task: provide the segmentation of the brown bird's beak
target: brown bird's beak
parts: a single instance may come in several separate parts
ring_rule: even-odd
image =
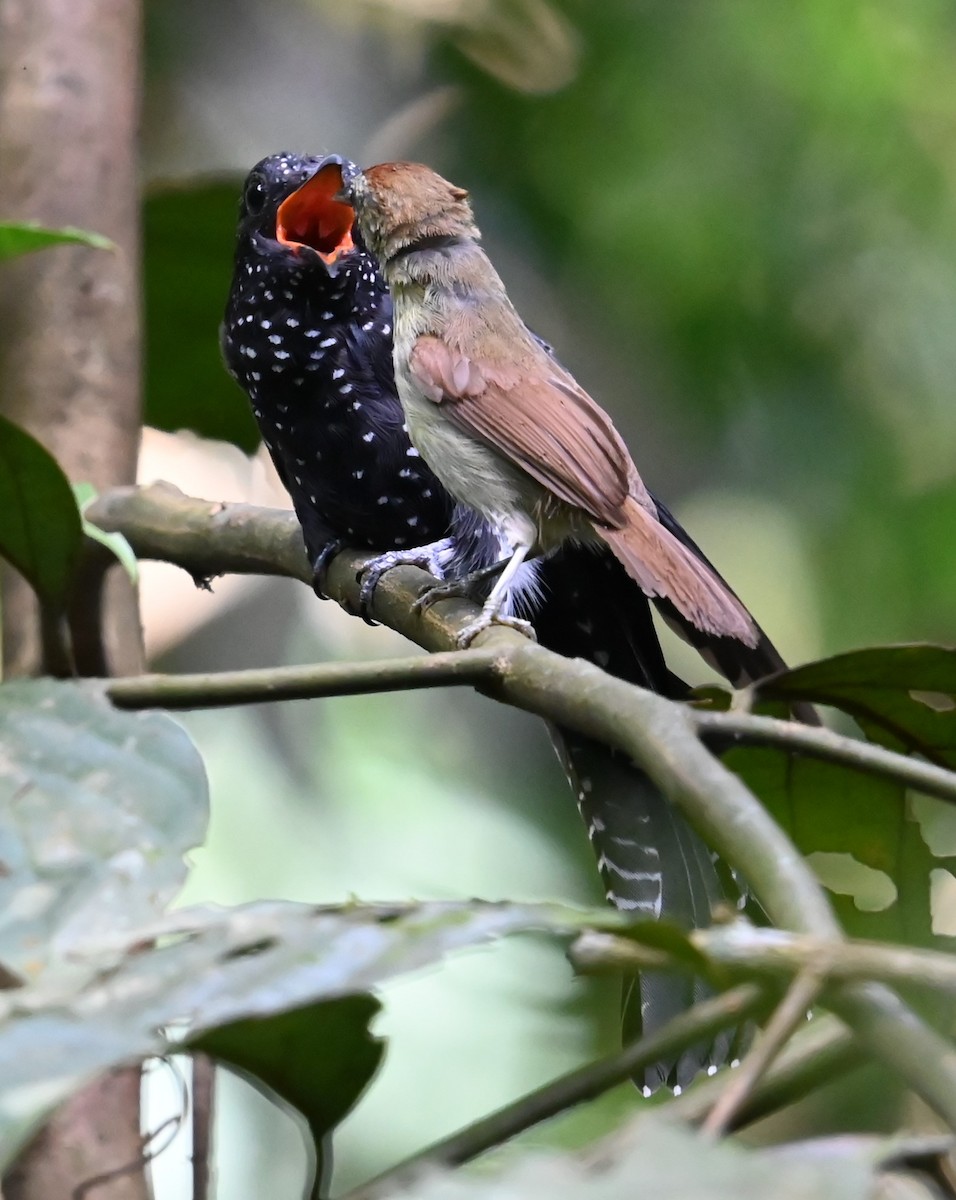
[[[341,256],[354,248],[351,232],[354,220],[354,212],[351,205],[342,201],[343,169],[341,162],[330,161],[318,169],[311,178],[283,201],[277,212],[276,237],[280,243],[294,249],[307,246],[316,251],[326,264],[331,265]]]

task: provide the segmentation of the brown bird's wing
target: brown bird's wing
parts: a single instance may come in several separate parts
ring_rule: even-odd
[[[622,526],[624,504],[635,472],[626,448],[607,415],[559,366],[543,356],[529,358],[526,370],[514,365],[479,365],[440,338],[426,335],[419,338],[412,350],[409,363],[412,375],[424,394],[438,404],[447,403],[447,416],[464,430],[482,439],[568,504],[581,509],[596,522],[614,529]]]
[[[760,633],[747,610],[720,578],[660,523],[657,510],[609,417],[562,368],[544,355],[529,354],[525,363],[479,364],[439,337],[424,335],[416,341],[409,358],[410,373],[425,397],[445,406],[449,418],[467,432],[482,439],[566,503],[582,510],[594,523],[596,531],[648,596],[666,598],[690,623],[710,634],[735,638],[753,647]]]

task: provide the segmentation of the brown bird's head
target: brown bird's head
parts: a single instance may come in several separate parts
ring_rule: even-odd
[[[354,207],[357,225],[365,245],[385,265],[391,259],[419,248],[426,249],[440,246],[459,240],[478,240],[480,234],[474,222],[467,191],[454,185],[423,164],[407,162],[382,163],[363,171],[343,172],[343,189],[339,196]]]

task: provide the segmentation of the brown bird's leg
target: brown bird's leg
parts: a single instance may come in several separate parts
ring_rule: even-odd
[[[421,594],[413,606],[414,611],[423,612],[439,601],[457,598],[463,598],[482,604],[482,614],[463,629],[458,638],[458,645],[465,649],[480,632],[494,624],[501,624],[515,629],[536,641],[532,623],[500,612],[507,602],[517,573],[527,556],[530,546],[522,545],[512,551],[510,557],[504,557],[492,565],[475,570],[468,574],[431,587]],[[486,597],[485,586],[497,577],[497,581]]]

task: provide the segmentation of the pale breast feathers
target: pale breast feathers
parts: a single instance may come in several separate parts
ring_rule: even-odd
[[[571,378],[542,352],[521,366],[478,364],[440,338],[427,335],[417,339],[409,358],[410,375],[426,399],[445,405],[448,417],[466,431],[484,440],[566,502],[586,511],[594,521],[614,529],[622,525],[622,508],[630,488],[643,492],[627,450],[609,418]]]

